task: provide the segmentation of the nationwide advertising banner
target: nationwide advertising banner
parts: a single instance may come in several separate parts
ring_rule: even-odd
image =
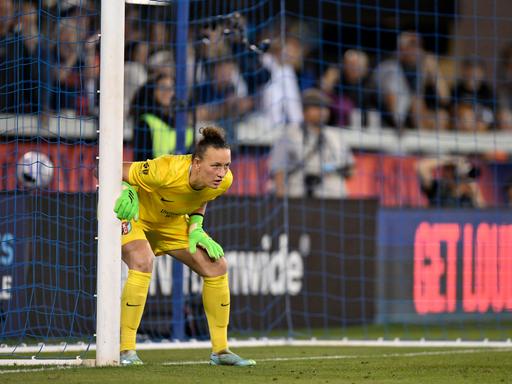
[[[408,210],[380,209],[378,217],[378,243],[376,315],[377,322],[418,322],[448,320],[512,318],[512,215],[510,210]]]
[[[344,200],[288,199],[286,208],[282,200],[271,197],[251,198],[239,198],[231,196],[221,198],[209,204],[204,226],[213,238],[223,245],[228,263],[231,294],[231,327],[242,332],[247,331],[264,333],[276,329],[303,329],[307,327],[323,328],[372,322],[374,317],[374,274],[377,200]],[[165,256],[156,259],[142,330],[148,334],[169,335],[172,294],[172,258]],[[183,289],[186,299],[187,333],[195,337],[204,334],[205,324],[201,303],[201,278],[185,269],[184,285]]]
[[[285,203],[271,196],[249,197],[224,196],[209,204],[204,227],[224,248],[229,267],[231,294],[231,327],[240,331],[267,332],[277,329],[321,328],[372,322],[374,317],[374,277],[377,200],[289,200]],[[14,338],[29,332],[35,336],[81,338],[94,334],[97,242],[96,194],[63,194],[26,192],[0,193],[0,326],[5,336]],[[141,332],[153,337],[172,337],[173,280],[172,273],[173,261],[168,255],[156,259]],[[183,291],[185,300],[186,334],[192,337],[208,337],[201,301],[202,279],[184,267]]]

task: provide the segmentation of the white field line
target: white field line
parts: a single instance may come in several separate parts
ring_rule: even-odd
[[[58,366],[56,367],[35,368],[31,369],[27,368],[23,369],[2,370],[0,370],[0,375],[7,374],[16,373],[26,373],[39,372],[43,371],[45,372],[49,371],[62,370],[73,368],[74,367],[68,366]]]
[[[329,360],[359,359],[382,358],[405,357],[433,356],[442,355],[469,354],[486,352],[482,349],[464,349],[460,350],[438,351],[408,352],[410,353],[393,353],[379,354],[357,355],[341,355],[319,356],[291,357],[281,357],[258,359],[257,362],[268,362],[291,361]],[[179,366],[182,365],[201,365],[208,364],[208,361],[200,360],[195,361],[181,361],[165,362],[161,365]],[[512,349],[490,349],[494,352],[512,352]]]
[[[245,340],[229,339],[229,345],[234,348],[243,347],[272,347],[285,346],[310,347],[314,346],[323,347],[420,347],[424,348],[433,347],[474,348],[512,348],[512,340],[508,339],[504,341],[491,341],[486,339],[479,341],[466,341],[462,340],[444,341],[416,340],[399,340],[401,339],[387,340],[378,339],[374,340],[352,340],[348,339],[334,340],[323,340],[317,339],[299,340],[284,338],[262,338]],[[56,345],[47,344],[31,345],[0,345],[0,356],[9,354],[22,353],[74,352],[80,352],[96,350],[96,345],[80,343],[76,344],[68,344],[65,343]],[[187,342],[173,341],[151,342],[140,342],[137,346],[137,350],[161,350],[184,349],[210,349],[212,344],[208,341],[196,341],[192,340]],[[0,359],[0,365],[2,365],[2,359]]]

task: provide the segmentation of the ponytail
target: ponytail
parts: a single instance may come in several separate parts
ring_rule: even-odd
[[[225,132],[222,128],[213,126],[208,126],[200,128],[199,133],[203,136],[200,140],[196,145],[192,158],[203,158],[204,154],[209,146],[217,149],[231,149],[225,138]]]

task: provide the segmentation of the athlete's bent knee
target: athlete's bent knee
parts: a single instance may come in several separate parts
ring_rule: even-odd
[[[209,264],[208,265],[203,267],[203,271],[202,276],[205,277],[214,277],[221,276],[227,273],[228,270],[227,265],[227,261],[223,257],[213,263]]]
[[[152,272],[153,267],[154,255],[152,251],[147,242],[140,241],[134,241],[123,246],[122,251],[122,256],[123,260],[127,265],[129,269],[135,270],[148,273]]]
[[[222,273],[221,274],[223,275],[227,273],[228,271],[228,264],[227,260],[223,257],[217,261],[220,263],[220,269]]]
[[[153,268],[153,261],[154,257],[153,255],[147,256],[149,255],[136,255],[138,256],[132,258],[130,263],[128,264],[128,268],[142,272],[151,273]]]

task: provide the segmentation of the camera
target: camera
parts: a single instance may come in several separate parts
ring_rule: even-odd
[[[467,160],[463,160],[458,162],[455,165],[456,172],[458,177],[462,179],[466,179],[475,180],[479,178],[481,174],[481,168]]]
[[[304,183],[306,191],[306,195],[309,197],[313,197],[314,195],[315,188],[321,184],[322,183],[322,179],[320,175],[308,174],[307,173],[304,177]]]

